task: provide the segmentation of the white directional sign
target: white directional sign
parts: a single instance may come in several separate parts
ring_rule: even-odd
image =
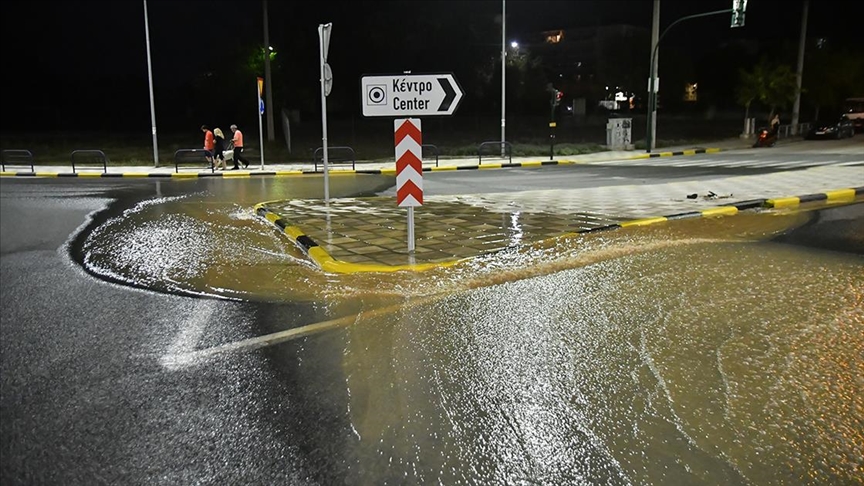
[[[366,76],[361,78],[362,111],[364,116],[394,116],[403,117],[416,116],[451,115],[457,108],[463,96],[463,92],[452,74],[404,74],[402,75]]]

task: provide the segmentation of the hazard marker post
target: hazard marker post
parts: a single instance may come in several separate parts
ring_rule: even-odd
[[[397,206],[408,208],[408,253],[413,253],[415,249],[414,224],[414,207],[423,205],[422,162],[422,135],[420,119],[394,119],[394,139],[396,166],[396,178]]]

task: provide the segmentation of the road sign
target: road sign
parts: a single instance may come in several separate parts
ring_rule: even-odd
[[[394,124],[394,139],[396,162],[397,205],[401,207],[414,207],[423,205],[422,172],[422,142],[421,121],[417,119],[395,119]]]
[[[403,74],[401,75],[365,76],[361,78],[362,115],[369,117],[380,116],[422,116],[453,115],[463,96],[463,91],[452,74]]]
[[[264,111],[264,102],[262,98],[263,90],[263,85],[264,79],[260,77],[257,77],[258,97],[259,110],[259,114],[263,115]]]
[[[733,0],[731,28],[740,27],[744,26],[745,22],[746,9],[747,5],[747,0]]]
[[[324,62],[324,92],[325,96],[329,96],[332,88],[332,82],[333,78],[332,71],[328,63]]]

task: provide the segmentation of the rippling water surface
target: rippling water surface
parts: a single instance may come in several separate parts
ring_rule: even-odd
[[[750,213],[722,219],[680,221],[644,228],[586,235],[478,259],[466,265],[423,273],[323,275],[267,223],[255,217],[249,205],[203,201],[190,196],[144,202],[94,229],[82,248],[84,263],[93,272],[126,283],[163,291],[266,302],[309,302],[321,306],[321,320],[347,315],[342,362],[356,444],[352,453],[359,484],[863,484],[864,459],[864,257],[775,243],[768,238],[806,222],[811,213]]]

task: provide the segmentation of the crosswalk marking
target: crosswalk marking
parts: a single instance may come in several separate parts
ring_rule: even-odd
[[[824,160],[815,160],[801,157],[792,159],[786,158],[781,159],[775,158],[734,158],[711,156],[703,158],[689,158],[685,160],[665,157],[657,158],[622,160],[597,162],[603,165],[664,167],[692,168],[696,167],[711,168],[761,168],[784,169],[800,169],[825,166],[864,166],[864,157],[859,160],[844,160],[835,158]]]

